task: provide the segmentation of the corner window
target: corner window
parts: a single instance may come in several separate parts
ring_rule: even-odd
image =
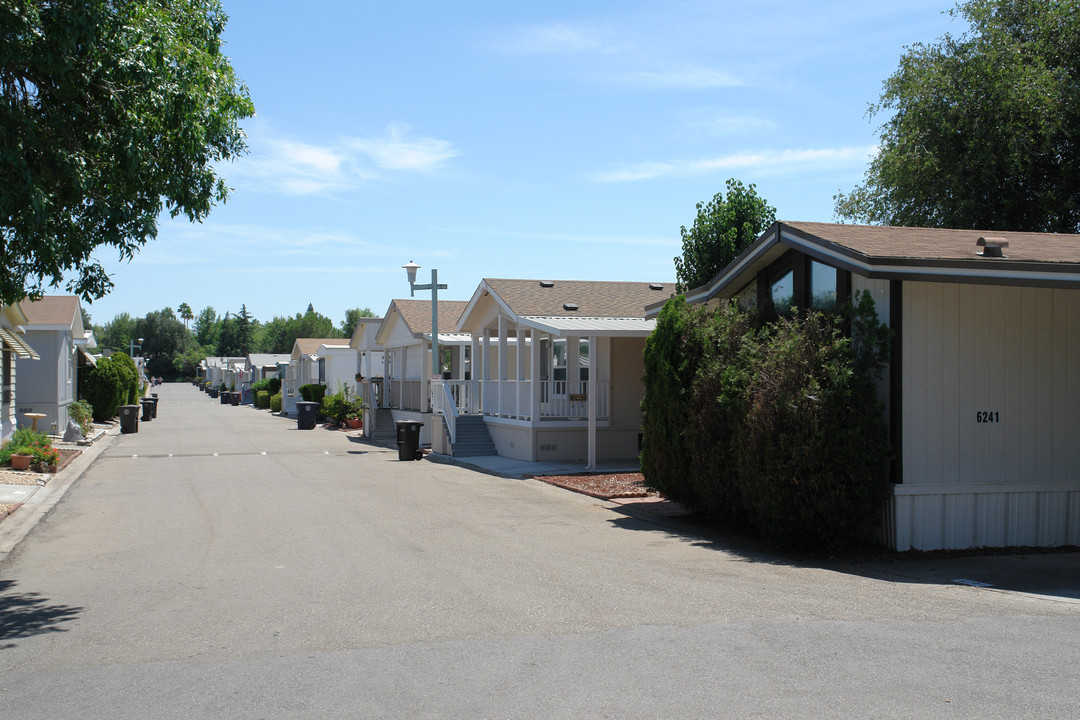
[[[771,283],[771,294],[774,311],[779,315],[789,314],[791,311],[794,294],[794,273],[790,270],[779,278]]]
[[[837,269],[816,261],[810,260],[810,306],[816,309],[829,310],[837,308]]]

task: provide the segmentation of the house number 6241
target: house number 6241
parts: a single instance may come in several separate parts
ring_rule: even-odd
[[[995,423],[999,422],[999,412],[995,411],[977,411],[977,423]]]

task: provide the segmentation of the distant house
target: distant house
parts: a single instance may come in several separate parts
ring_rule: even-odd
[[[37,424],[39,430],[62,432],[68,422],[68,406],[77,399],[77,374],[81,355],[85,364],[93,362],[89,346],[92,340],[83,326],[78,296],[46,296],[36,301],[24,301],[20,304],[27,319],[25,339],[38,353],[40,360],[22,356],[17,359],[19,383],[17,418],[19,426],[31,426],[32,421],[26,417],[26,413],[40,413],[44,415]]]
[[[416,420],[426,423],[421,432],[421,443],[430,446],[434,421],[432,417],[431,398],[432,361],[431,357],[432,335],[432,306],[430,300],[396,299],[391,302],[375,336],[375,345],[383,348],[383,377],[381,407],[389,408],[393,422],[404,420]],[[437,337],[440,353],[440,374],[445,378],[464,379],[469,360],[467,350],[471,337],[457,330],[457,321],[466,304],[462,301],[450,301],[440,300],[438,304],[438,320]]]
[[[38,361],[41,356],[24,340],[25,326],[28,320],[19,303],[0,307],[0,443],[8,439],[17,426],[16,404],[17,400],[17,366],[16,359],[24,359],[30,361]]]
[[[297,401],[302,399],[299,393],[299,386],[316,383],[325,383],[325,363],[319,363],[318,351],[321,346],[334,347],[342,346],[347,348],[347,341],[340,338],[297,338],[294,343],[289,363],[282,378],[282,414],[289,416],[295,415]]]
[[[893,328],[892,358],[885,390],[895,456],[892,493],[885,510],[885,540],[897,550],[999,546],[1080,544],[1080,296],[1080,235],[778,222],[710,282],[685,294],[688,302],[714,304],[735,298],[769,312],[783,312],[792,307],[829,307],[864,289],[874,297],[879,317]],[[663,304],[657,302],[648,311],[654,316]]]
[[[365,403],[365,427],[373,429],[373,412],[380,404],[380,395],[383,385],[383,348],[375,340],[382,323],[382,318],[360,318],[348,344],[357,354],[357,365],[354,377],[356,383],[355,388],[358,395]]]
[[[471,375],[469,379],[443,382],[446,407],[461,415],[481,415],[498,455],[529,461],[583,461],[594,469],[601,460],[635,463],[640,449],[643,354],[645,340],[655,327],[655,320],[645,318],[645,306],[671,294],[673,283],[523,280],[519,279],[484,279],[476,289],[458,321],[459,330],[470,335]]]
[[[292,356],[288,354],[249,354],[246,359],[246,370],[251,383],[277,376],[282,364],[287,364]]]

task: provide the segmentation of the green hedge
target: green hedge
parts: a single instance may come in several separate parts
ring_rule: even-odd
[[[270,401],[270,410],[273,412],[280,412],[282,405],[282,397],[280,392],[271,396]]]
[[[889,330],[877,322],[872,300],[865,292],[846,313],[804,313],[765,324],[733,304],[717,311],[687,307],[680,297],[672,300],[660,312],[656,329],[646,344],[642,468],[648,484],[726,527],[750,526],[775,545],[816,552],[869,541],[875,528],[888,486],[889,436],[876,386],[888,354]]]
[[[265,390],[261,390],[255,393],[255,407],[259,409],[266,409],[270,408],[271,402],[271,396],[269,392]]]
[[[298,390],[301,396],[304,401],[322,403],[324,397],[326,392],[326,386],[322,384],[313,383],[300,386]]]

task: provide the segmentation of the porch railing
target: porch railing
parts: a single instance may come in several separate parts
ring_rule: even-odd
[[[502,417],[527,420],[563,419],[574,420],[588,418],[588,394],[590,390],[590,381],[547,380],[539,382],[539,408],[534,410],[531,395],[533,384],[530,380],[509,380],[505,381],[485,381],[482,385],[482,405],[484,414]],[[595,389],[597,418],[606,419],[610,416],[609,389],[606,383],[600,383]]]
[[[431,391],[432,410],[434,414],[441,415],[445,418],[451,444],[456,440],[456,421],[459,414],[459,405],[455,397],[453,381],[433,381]]]
[[[385,382],[389,392],[389,407],[403,410],[422,411],[421,380],[389,380]]]

